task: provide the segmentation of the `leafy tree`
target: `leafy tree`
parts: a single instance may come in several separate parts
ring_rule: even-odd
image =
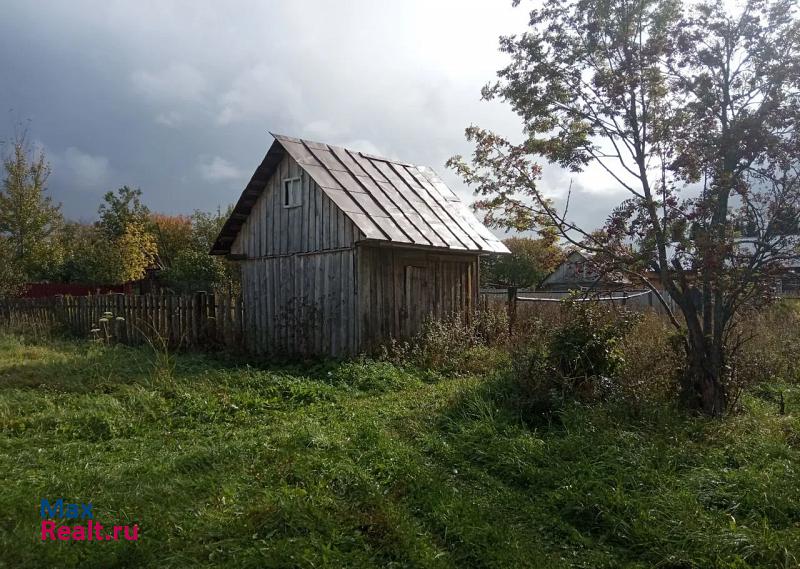
[[[723,0],[709,0],[684,8],[678,0],[548,0],[530,13],[530,28],[525,34],[501,38],[501,49],[510,56],[510,64],[498,73],[499,81],[484,88],[484,98],[506,100],[523,121],[525,139],[518,144],[473,125],[466,136],[477,144],[471,165],[456,157],[450,162],[485,199],[478,203],[495,223],[515,227],[545,215],[565,238],[593,255],[601,270],[625,272],[662,297],[643,273],[656,270],[666,292],[680,308],[675,315],[664,301],[663,305],[682,338],[687,361],[681,387],[686,404],[713,416],[724,413],[728,404],[726,384],[732,378],[734,357],[744,338],[739,326],[746,311],[768,301],[770,279],[788,259],[797,256],[797,236],[788,234],[800,209],[800,169],[798,165],[800,102],[800,27],[794,0],[747,0],[736,14]],[[608,219],[603,231],[592,233],[547,201],[538,183],[542,169],[536,157],[576,172],[593,163],[604,169],[629,196]],[[751,235],[742,242],[741,227],[749,227]]]
[[[142,191],[138,188],[134,189],[124,185],[115,192],[109,191],[104,195],[103,202],[98,209],[99,220],[97,224],[107,236],[120,239],[130,224],[135,224],[145,228],[150,226],[150,211],[141,201]]]
[[[0,236],[0,298],[11,296],[15,296],[22,291],[25,281],[23,272],[13,254],[13,247],[8,241],[6,237]]]
[[[103,256],[101,261],[94,263],[94,279],[100,279],[109,284],[118,284],[143,278],[147,269],[155,266],[157,255],[157,242],[150,216],[150,210],[141,202],[142,190],[123,186],[115,192],[110,191],[106,193],[98,210],[99,218],[95,226],[107,241],[93,244]]]
[[[0,193],[0,235],[3,239],[3,245],[9,249],[4,256],[4,263],[8,263],[2,270],[9,276],[9,281],[22,281],[42,278],[60,262],[60,250],[55,238],[62,221],[59,204],[54,204],[51,197],[46,195],[46,183],[51,169],[42,152],[35,153],[30,150],[23,137],[18,137],[11,145],[11,150],[2,158],[5,175]]]
[[[189,246],[192,240],[192,221],[190,217],[181,215],[173,216],[155,213],[151,215],[151,222],[158,246],[158,264],[162,269],[172,267],[182,250]]]
[[[145,225],[137,222],[128,222],[125,227],[123,234],[115,240],[111,258],[115,260],[111,272],[111,283],[123,283],[143,278],[147,269],[154,266],[158,250],[155,237]]]
[[[183,292],[238,287],[238,271],[235,264],[207,254],[228,215],[222,212],[208,213],[197,211],[190,216],[149,215],[147,226],[127,220],[123,234],[118,237],[109,237],[100,223],[93,225],[67,223],[61,235],[66,255],[58,277],[65,281],[99,284],[118,284],[142,278],[148,268],[156,267],[161,269],[160,279],[168,287]]]
[[[167,262],[161,277],[167,284],[177,290],[187,291],[225,289],[230,291],[238,288],[238,267],[233,263],[217,256],[211,256],[209,252],[216,238],[229,215],[232,208],[224,213],[220,210],[213,212],[195,211],[190,218],[181,218],[189,222],[190,234],[188,238],[177,239],[178,233],[185,234],[185,226],[181,225],[179,231],[176,220],[171,221],[173,242],[180,246],[169,248],[171,252],[163,257]],[[171,224],[162,223],[167,234],[166,227]]]
[[[108,262],[110,242],[94,225],[89,225],[76,222],[66,222],[59,235],[64,253],[63,261],[56,276],[57,280],[64,282],[76,282],[90,284],[104,284],[108,283],[107,277],[109,270],[102,265]]]
[[[489,256],[482,258],[481,274],[483,282],[487,285],[506,287],[534,287],[556,268],[563,254],[555,241],[555,236],[536,239],[521,237],[512,237],[502,241],[512,253],[508,255]]]
[[[61,236],[65,253],[58,277],[65,282],[78,282],[90,284],[119,284],[143,278],[147,269],[154,266],[157,249],[156,239],[149,230],[136,223],[129,223],[120,237],[110,238],[98,226],[75,223],[69,223],[64,226]]]

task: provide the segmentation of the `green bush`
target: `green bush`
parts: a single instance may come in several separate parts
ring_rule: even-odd
[[[409,342],[393,341],[384,347],[382,358],[400,366],[409,366],[444,374],[467,375],[485,375],[508,367],[509,355],[507,350],[508,332],[508,318],[504,310],[484,310],[474,312],[466,318],[456,314],[440,319],[427,319],[420,332]]]
[[[517,350],[512,357],[512,381],[510,387],[510,396],[506,394],[506,402],[521,413],[527,420],[531,416],[548,415],[563,399],[563,385],[557,372],[552,363],[547,345],[542,343],[534,343]]]
[[[675,400],[679,392],[679,377],[685,363],[685,355],[681,346],[680,339],[671,323],[661,315],[649,312],[640,316],[620,342],[618,348],[623,355],[623,361],[617,372],[615,383],[620,397],[630,405],[639,406],[649,403],[664,404]]]
[[[775,381],[796,382],[800,381],[800,305],[785,300],[755,314],[748,314],[741,324],[741,333],[747,338],[733,364],[739,380],[747,384],[751,384],[766,380]]]
[[[534,336],[534,340],[529,344],[517,343],[512,359],[513,378],[520,396],[520,404],[534,413],[547,413],[562,406],[568,400],[591,401],[604,398],[614,391],[619,374],[625,362],[621,343],[639,317],[631,313],[613,314],[594,303],[584,302],[566,302],[563,308],[564,314],[563,323],[549,332]]]
[[[615,376],[624,362],[624,355],[620,347],[620,342],[636,321],[636,314],[625,312],[617,316],[611,315],[593,302],[566,302],[565,307],[568,317],[564,326],[556,330],[550,342],[550,354],[558,373],[563,377],[572,381],[573,385],[578,388],[586,382],[595,378],[607,378]]]

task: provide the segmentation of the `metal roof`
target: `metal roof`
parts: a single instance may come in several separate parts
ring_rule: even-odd
[[[286,152],[300,165],[326,194],[355,224],[367,240],[386,241],[399,244],[478,252],[509,253],[508,249],[479,221],[453,191],[448,188],[432,169],[380,157],[335,146],[273,134],[275,141],[243,192],[230,217],[225,224],[212,249],[211,254],[227,254],[242,225]]]

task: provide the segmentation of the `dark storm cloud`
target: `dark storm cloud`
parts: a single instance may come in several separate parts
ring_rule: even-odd
[[[497,36],[521,30],[527,17],[504,0],[365,2],[6,2],[0,28],[0,64],[5,85],[0,91],[0,108],[5,112],[0,138],[9,138],[17,122],[29,120],[29,136],[45,149],[54,169],[49,188],[71,218],[92,219],[103,191],[125,184],[142,187],[151,209],[184,214],[196,208],[209,209],[234,201],[271,142],[268,131],[316,139],[431,165],[466,198],[470,192],[442,165],[451,154],[470,154],[462,130],[472,122],[514,137],[518,132],[518,120],[503,105],[479,101],[479,90],[505,61],[497,51]],[[576,216],[596,226],[600,210],[616,203],[599,185],[573,205]],[[557,172],[542,181],[556,193],[565,191],[563,175]]]

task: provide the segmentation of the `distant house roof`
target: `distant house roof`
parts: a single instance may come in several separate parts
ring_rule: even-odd
[[[604,286],[611,285],[620,286],[630,284],[630,281],[621,274],[613,273],[601,275],[589,265],[593,257],[590,253],[575,250],[568,253],[564,260],[540,283],[539,288],[548,288],[561,285],[588,286],[600,285]]]
[[[239,231],[278,165],[286,154],[293,158],[325,193],[352,221],[367,240],[392,242],[399,244],[491,253],[509,253],[508,249],[480,222],[450,188],[431,169],[330,145],[273,134],[275,139],[264,159],[251,178],[212,248],[211,254],[228,254]]]
[[[795,269],[800,268],[800,236],[796,235],[786,235],[786,236],[777,237],[770,242],[768,247],[765,247],[763,254],[767,260],[773,260],[780,266],[786,269]],[[746,261],[750,259],[758,250],[758,240],[755,238],[740,238],[735,241],[734,256]],[[770,250],[772,246],[776,249],[774,251]]]

